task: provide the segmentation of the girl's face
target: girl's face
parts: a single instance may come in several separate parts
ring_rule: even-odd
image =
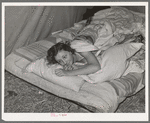
[[[61,65],[72,65],[74,60],[73,54],[70,52],[64,50],[60,50],[62,51],[59,51],[55,57],[55,60]]]

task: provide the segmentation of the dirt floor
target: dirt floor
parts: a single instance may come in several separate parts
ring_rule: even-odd
[[[44,113],[48,112],[65,113],[89,113],[89,110],[88,110],[77,104],[69,100],[64,99],[47,92],[37,87],[32,85],[21,79],[13,75],[6,71],[5,72],[5,84],[4,103],[4,112],[15,113],[13,112],[17,113],[21,112],[24,113],[33,112],[40,113],[40,112]],[[123,103],[122,102],[116,112],[117,113],[144,113],[145,111],[145,89],[143,89],[135,95],[126,99]],[[94,112],[94,109],[92,108],[90,109],[89,107],[87,108]]]

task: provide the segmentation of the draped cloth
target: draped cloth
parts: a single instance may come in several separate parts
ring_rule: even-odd
[[[83,17],[83,15],[86,11],[87,7],[79,6],[35,6],[37,7],[31,6],[6,6],[5,9],[5,57],[11,53],[13,51],[18,48],[28,45],[32,43],[46,38],[50,36],[52,32],[53,32],[67,28],[71,27],[75,23],[81,21]]]

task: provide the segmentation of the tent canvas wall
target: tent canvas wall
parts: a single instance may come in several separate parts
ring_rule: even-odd
[[[90,16],[92,16],[94,12],[107,8],[109,7],[107,6],[57,6],[5,6],[5,56],[6,56],[16,49],[30,44],[36,41],[47,38],[51,35],[52,31],[53,32],[71,27],[75,23],[81,21],[82,19],[86,19]],[[140,6],[135,6],[137,7],[131,6],[124,6],[127,8],[131,10],[144,13],[145,11],[144,7]]]

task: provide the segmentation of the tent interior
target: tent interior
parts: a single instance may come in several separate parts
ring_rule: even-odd
[[[51,34],[53,32],[68,28],[73,26],[73,24],[78,22],[82,20],[82,19],[86,19],[91,16],[98,11],[108,8],[110,7],[108,6],[57,6],[47,7],[41,6],[43,7],[27,6],[6,6],[5,9],[5,43],[6,41],[5,48],[5,56],[6,56],[16,49],[18,48],[29,44],[49,37]],[[145,8],[142,6],[124,6],[127,8],[134,11],[138,12],[145,13]]]
[[[27,46],[35,42],[42,40],[51,40],[51,35],[55,32],[72,27],[74,24],[86,19],[92,16],[97,12],[101,10],[110,8],[110,6],[5,6],[5,58],[17,49],[22,47]],[[64,98],[60,98],[55,95],[37,87],[31,84],[31,85],[25,81],[12,74],[7,71],[5,71],[5,101],[4,111],[7,112],[65,112],[95,112],[95,109],[89,106],[85,106]],[[145,89],[143,89],[135,95],[127,98],[124,102],[120,104],[120,106],[115,112],[145,112]],[[133,11],[145,14],[145,6],[122,6],[128,9]],[[69,108],[59,108],[60,105],[66,104]],[[53,104],[49,104],[51,103],[46,100],[51,98],[54,98],[51,100],[55,101]],[[61,102],[62,103],[57,105],[57,108],[52,106],[56,106],[55,103]],[[39,108],[31,108],[32,104]],[[32,98],[32,94],[36,94],[33,96],[37,99]],[[24,100],[21,104],[20,98]],[[24,95],[24,99],[20,97]],[[44,103],[40,102],[42,99]],[[47,106],[47,109],[43,106]],[[61,101],[63,100],[63,104]],[[38,96],[37,91],[39,94]]]

